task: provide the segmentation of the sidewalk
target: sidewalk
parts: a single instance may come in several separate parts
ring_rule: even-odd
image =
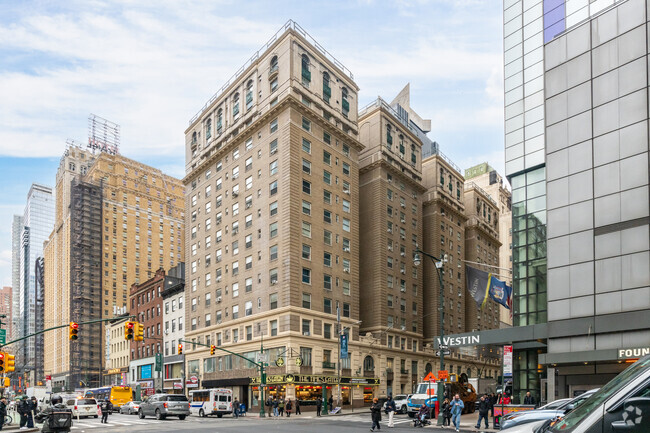
[[[501,431],[498,429],[493,429],[493,422],[492,418],[489,418],[490,424],[490,428],[486,429],[484,420],[483,420],[479,429],[475,428],[478,417],[478,413],[462,415],[460,425],[460,431],[465,433],[470,432],[491,432],[489,433]],[[436,426],[437,419],[432,420],[433,425],[425,427],[429,428],[448,431],[453,432],[454,430],[453,422],[450,426],[440,427]]]

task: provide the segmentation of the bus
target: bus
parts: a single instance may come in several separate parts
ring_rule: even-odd
[[[119,410],[119,407],[133,400],[133,393],[131,387],[127,386],[108,386],[100,388],[87,389],[84,395],[85,398],[95,398],[98,403],[108,398],[113,405],[115,410]]]
[[[198,390],[190,391],[190,411],[191,415],[197,415],[203,417],[210,415],[216,415],[220,418],[225,414],[230,414],[233,412],[232,399],[233,401],[232,390],[228,389],[209,389],[205,390]]]

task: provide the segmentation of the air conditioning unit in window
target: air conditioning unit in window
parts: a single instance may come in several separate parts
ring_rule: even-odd
[[[222,299],[222,297],[220,296],[216,298],[216,302],[219,303],[221,303]]]
[[[216,278],[216,282],[220,282],[221,280],[221,276],[220,276]],[[219,261],[220,261],[220,259],[216,259]]]
[[[403,274],[405,274],[405,272],[406,274],[405,269],[401,269],[400,273],[401,272]]]
[[[400,255],[403,257],[405,257],[405,252],[401,252]]]
[[[245,208],[248,209],[252,207],[252,203],[249,202],[248,204],[247,202]]]
[[[402,331],[405,331],[406,330],[406,326],[402,325],[401,328]]]
[[[348,189],[344,189],[343,192],[348,195],[350,195],[350,190]]]
[[[388,233],[392,233],[392,229],[390,228],[388,228],[387,231]]]
[[[342,270],[346,273],[350,273],[350,268],[345,268]]]
[[[276,153],[277,153],[277,149],[274,149],[270,151],[270,154],[273,155]]]
[[[270,284],[272,285],[276,285],[277,281],[274,280],[273,282],[272,280]]]
[[[343,247],[343,251],[346,252],[350,252],[350,248],[346,247]]]
[[[304,331],[303,334],[305,336],[309,336],[310,334],[310,332],[308,331]]]
[[[232,196],[236,198],[237,196],[238,198],[238,193],[237,192],[233,192],[232,195]]]

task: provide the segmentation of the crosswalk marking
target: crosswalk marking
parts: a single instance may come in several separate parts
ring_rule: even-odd
[[[118,427],[138,425],[148,425],[161,423],[161,421],[155,420],[135,420],[133,421],[112,421],[108,423],[98,423],[96,424],[84,423],[73,421],[73,425],[70,429],[87,429],[107,427]]]

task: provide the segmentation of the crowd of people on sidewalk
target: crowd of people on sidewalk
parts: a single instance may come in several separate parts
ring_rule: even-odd
[[[295,411],[295,415],[301,415],[300,404],[298,399],[293,400],[289,398],[285,400],[285,399],[269,396],[265,403],[267,407],[269,417],[284,417],[282,416],[290,417],[291,413]],[[320,397],[317,406],[318,417],[320,415],[321,399],[320,401]]]

